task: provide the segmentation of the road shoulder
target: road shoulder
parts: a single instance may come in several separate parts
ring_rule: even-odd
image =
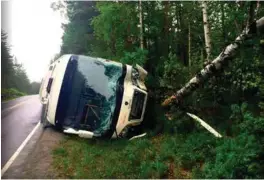
[[[9,108],[17,104],[18,103],[20,103],[26,101],[31,98],[34,98],[35,96],[37,97],[38,95],[25,95],[27,96],[22,96],[12,99],[6,101],[2,101],[1,99],[1,112],[4,110]]]
[[[44,130],[41,125],[31,139],[23,149],[19,155],[10,167],[6,172],[2,178],[7,179],[5,178],[12,179],[20,178],[33,179],[52,179],[57,177],[56,172],[52,168],[52,151],[59,143],[63,139],[63,134],[57,131],[52,128],[48,128]]]

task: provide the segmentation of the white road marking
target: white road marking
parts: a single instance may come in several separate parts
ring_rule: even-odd
[[[27,101],[24,101],[20,103],[16,104],[16,105],[9,108],[5,109],[2,111],[0,112],[2,113],[6,111],[10,110],[23,104],[27,102],[29,100],[25,100]]]
[[[10,166],[14,161],[19,154],[30,139],[33,135],[40,125],[40,121],[34,128],[31,132],[27,137],[16,151],[12,156],[7,162],[1,170],[1,177],[3,176],[6,171],[7,171]]]

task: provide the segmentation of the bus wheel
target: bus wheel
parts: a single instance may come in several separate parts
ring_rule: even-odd
[[[50,124],[47,119],[48,104],[43,104],[42,109],[41,120],[40,121],[44,129],[48,127],[49,125],[50,127]]]

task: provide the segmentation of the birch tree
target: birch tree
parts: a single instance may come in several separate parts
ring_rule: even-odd
[[[211,51],[212,47],[211,45],[210,30],[208,20],[207,7],[207,3],[204,1],[201,2],[202,8],[203,17],[204,31],[205,43],[205,47],[207,55],[207,60],[208,62],[211,55]]]
[[[244,44],[246,40],[251,39],[255,36],[260,36],[258,35],[264,34],[264,17],[263,17],[258,20],[254,22],[250,25],[246,27],[240,35],[236,38],[234,42],[229,45],[222,51],[218,57],[217,57],[203,69],[194,77],[179,90],[173,95],[166,99],[162,104],[162,106],[166,106],[173,102],[177,103],[175,104],[180,104],[183,98],[184,97],[188,95],[196,89],[202,84],[209,78],[213,76],[216,72],[221,70],[225,64],[226,64],[233,59],[236,55],[242,44],[243,45]]]

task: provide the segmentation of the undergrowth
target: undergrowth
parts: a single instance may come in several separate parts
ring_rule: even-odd
[[[52,151],[54,159],[53,164],[55,168],[59,173],[59,178],[263,178],[264,158],[263,148],[264,140],[263,136],[264,130],[264,119],[261,117],[254,117],[248,110],[243,110],[243,117],[238,117],[235,111],[229,117],[236,118],[238,122],[233,128],[235,133],[231,137],[222,132],[223,138],[220,139],[215,137],[197,124],[194,124],[187,134],[183,129],[183,125],[188,125],[192,120],[186,116],[182,117],[180,121],[175,114],[173,121],[165,120],[161,115],[155,124],[163,123],[163,132],[155,134],[151,133],[146,137],[132,141],[122,140],[109,140],[107,141],[82,139],[75,136],[68,136],[63,140],[58,148]]]
[[[25,96],[26,94],[17,90],[18,89],[11,88],[9,89],[1,89],[1,100],[4,101],[10,100],[21,96]]]

